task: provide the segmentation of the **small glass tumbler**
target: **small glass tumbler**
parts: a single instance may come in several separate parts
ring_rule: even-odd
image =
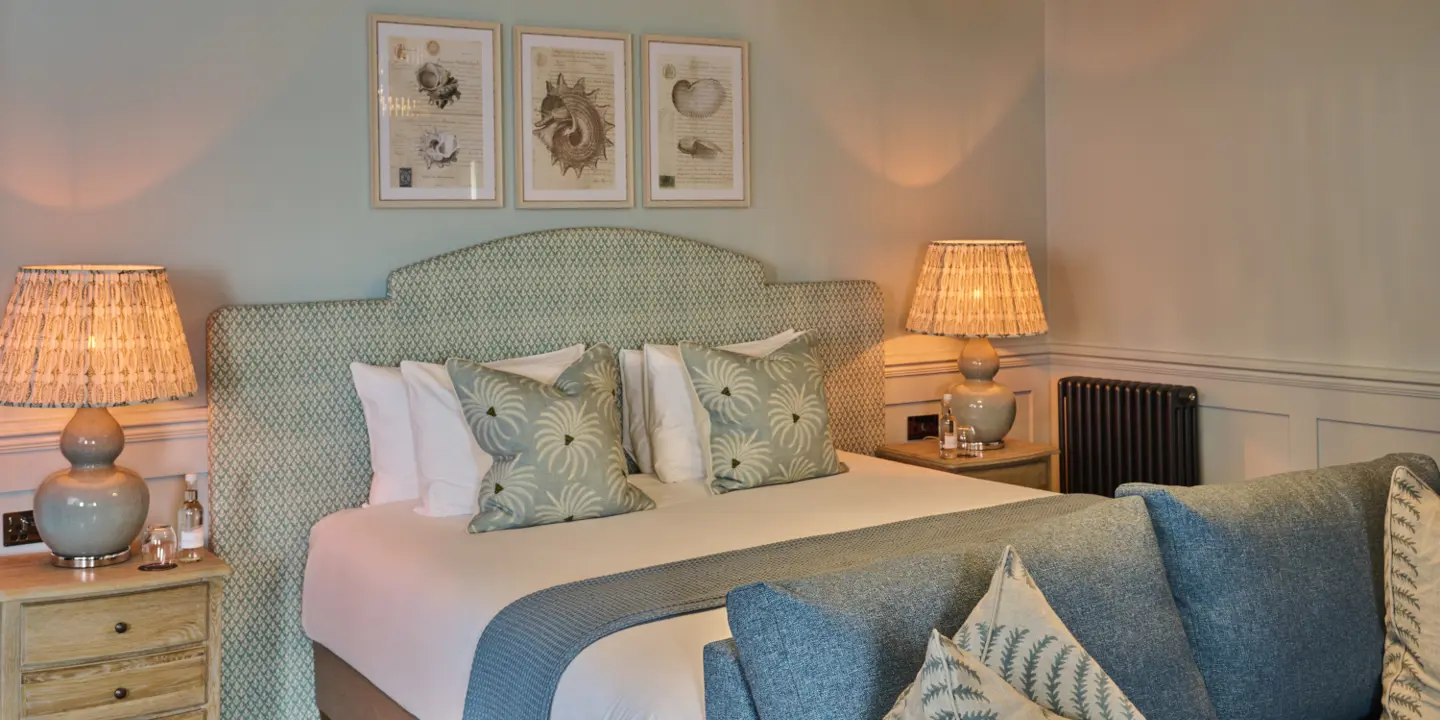
[[[173,529],[167,525],[156,525],[149,527],[146,531],[143,542],[143,557],[146,565],[164,566],[173,565],[177,549],[177,538]]]
[[[979,457],[983,455],[983,443],[977,442],[976,437],[976,429],[972,426],[961,426],[956,429],[957,441],[957,454],[962,457]]]

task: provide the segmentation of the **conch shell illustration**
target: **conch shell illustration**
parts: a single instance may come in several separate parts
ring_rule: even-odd
[[[727,96],[726,88],[716,79],[706,78],[697,81],[679,80],[672,89],[672,101],[675,107],[681,114],[691,118],[701,119],[711,116],[721,107]]]
[[[597,169],[600,160],[607,157],[607,148],[614,144],[607,135],[614,124],[605,120],[602,111],[610,106],[595,105],[594,97],[600,90],[586,92],[586,80],[582,78],[571,85],[566,83],[563,74],[559,74],[554,82],[546,81],[547,93],[541,103],[538,120],[534,124],[534,134],[551,152],[553,165],[559,165],[563,176],[572,168],[580,178],[584,169]]]

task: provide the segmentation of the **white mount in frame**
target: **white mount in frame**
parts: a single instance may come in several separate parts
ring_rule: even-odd
[[[734,40],[646,35],[642,39],[643,103],[645,159],[645,207],[746,207],[750,205],[749,97],[748,42]]]
[[[379,208],[416,208],[500,207],[504,205],[503,157],[500,151],[500,25],[495,23],[373,14],[369,18],[370,113],[372,206]]]

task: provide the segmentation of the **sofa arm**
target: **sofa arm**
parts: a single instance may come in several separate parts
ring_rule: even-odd
[[[733,637],[707,644],[703,652],[706,720],[758,720],[758,715],[742,672],[737,647]]]

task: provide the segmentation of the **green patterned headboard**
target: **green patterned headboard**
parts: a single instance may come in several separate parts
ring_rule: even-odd
[[[312,655],[300,623],[301,589],[309,529],[323,516],[365,501],[370,477],[367,435],[347,365],[353,361],[394,366],[402,360],[442,361],[455,356],[486,360],[533,354],[580,342],[606,341],[618,347],[687,340],[718,344],[754,339],[789,328],[814,330],[824,365],[834,439],[842,449],[869,454],[882,442],[882,296],[873,282],[853,281],[766,285],[759,261],[679,237],[628,229],[581,228],[544,231],[497,240],[436,257],[392,272],[386,299],[221,308],[211,317],[208,332],[213,547],[235,568],[224,595],[223,716],[226,720],[314,720]]]

